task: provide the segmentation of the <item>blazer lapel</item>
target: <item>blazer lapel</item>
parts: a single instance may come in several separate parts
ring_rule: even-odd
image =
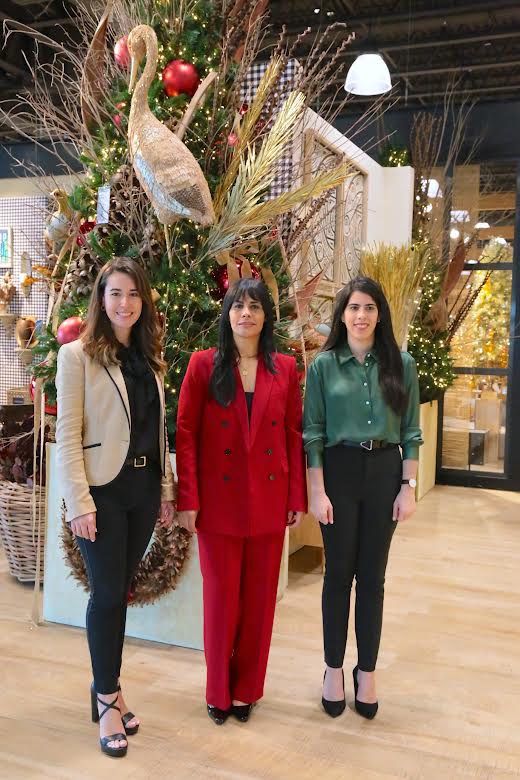
[[[260,427],[261,422],[267,408],[274,379],[273,374],[267,370],[261,358],[258,363],[252,410],[250,430],[250,446],[254,444],[255,437]]]
[[[110,366],[110,368],[104,367],[117,392],[123,405],[128,424],[129,432],[131,429],[131,418],[129,400],[125,382],[123,375],[119,366]]]
[[[166,440],[165,429],[165,409],[163,385],[162,379],[158,374],[154,372],[158,390],[160,405],[159,437],[160,447],[160,456],[163,473],[165,475]]]

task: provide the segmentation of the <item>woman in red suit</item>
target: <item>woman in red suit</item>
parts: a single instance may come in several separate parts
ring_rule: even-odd
[[[275,352],[273,335],[274,313],[268,290],[260,280],[242,279],[225,294],[220,322],[218,348],[192,354],[181,390],[178,410],[176,448],[178,476],[177,523],[197,534],[203,582],[204,618],[204,642],[207,667],[206,696],[209,716],[220,726],[231,713],[243,722],[248,720],[253,704],[262,697],[273,624],[279,569],[286,525],[297,526],[307,506],[305,470],[302,443],[302,406],[295,359]]]

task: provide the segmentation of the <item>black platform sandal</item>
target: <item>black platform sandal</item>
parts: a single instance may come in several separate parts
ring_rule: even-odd
[[[128,726],[127,724],[136,717],[130,710],[126,714],[122,715],[122,720],[126,735],[130,736],[134,735],[138,732],[140,724],[132,726]],[[118,692],[121,691],[121,687],[122,686],[118,685]]]
[[[120,708],[116,705],[117,699],[117,695],[113,702],[108,703],[99,698],[92,684],[91,689],[91,708],[92,722],[98,723],[102,718],[110,709],[114,709],[120,712]],[[117,733],[104,737],[100,737],[100,745],[101,751],[109,756],[118,758],[126,756],[128,745],[118,747],[110,747],[109,742],[126,740],[126,735],[121,733]],[[105,707],[100,714],[98,710],[98,702]]]

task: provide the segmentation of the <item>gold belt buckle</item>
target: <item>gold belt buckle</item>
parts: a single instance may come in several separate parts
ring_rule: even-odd
[[[141,456],[134,458],[133,464],[134,468],[140,468],[145,467],[147,463],[147,459],[146,456]]]

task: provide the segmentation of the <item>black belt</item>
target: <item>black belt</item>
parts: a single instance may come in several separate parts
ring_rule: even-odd
[[[143,456],[134,457],[134,458],[130,457],[126,458],[124,462],[124,466],[131,466],[134,468],[143,468],[147,466],[147,458],[144,454]]]
[[[395,448],[399,446],[399,445],[382,440],[366,440],[362,442],[358,442],[347,440],[342,440],[340,443],[344,446],[348,447],[352,447],[359,448],[369,451],[374,449],[385,448]]]

